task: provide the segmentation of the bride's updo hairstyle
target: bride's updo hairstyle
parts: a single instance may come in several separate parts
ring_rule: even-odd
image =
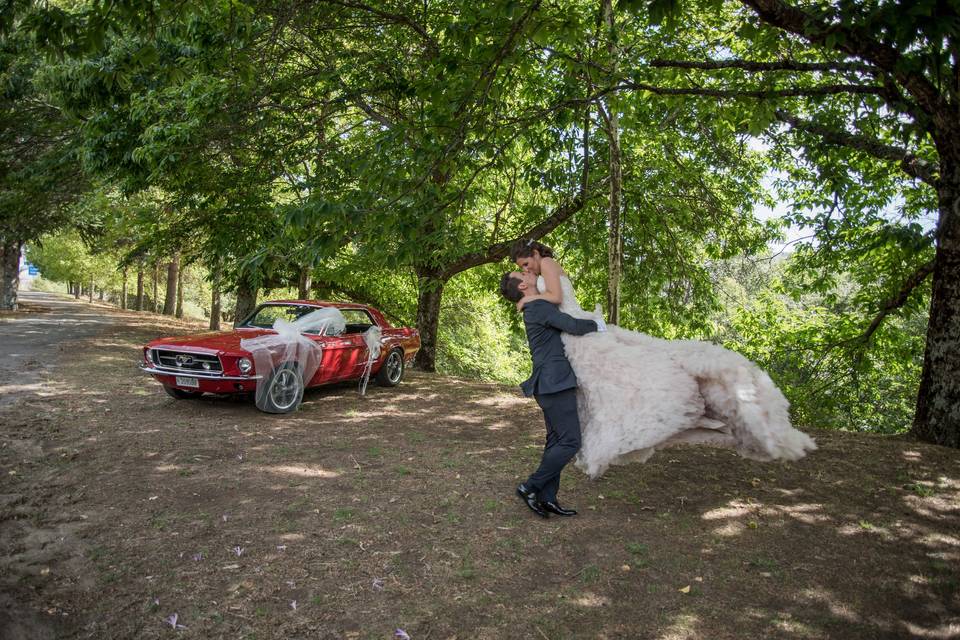
[[[521,241],[514,245],[510,252],[510,260],[515,263],[518,259],[531,257],[536,249],[541,258],[546,257],[554,257],[553,249],[539,242],[531,240]]]

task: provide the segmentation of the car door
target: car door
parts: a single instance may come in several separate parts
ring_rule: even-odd
[[[365,332],[373,326],[378,326],[375,319],[366,309],[359,308],[341,309],[346,321],[346,335],[354,339],[355,353],[351,355],[352,370],[348,377],[361,378],[367,363],[369,352],[364,336]]]

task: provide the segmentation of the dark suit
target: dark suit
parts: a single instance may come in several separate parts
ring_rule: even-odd
[[[540,465],[524,484],[530,491],[536,491],[542,502],[555,502],[561,471],[579,450],[581,443],[580,425],[577,410],[576,391],[577,379],[565,353],[560,333],[583,335],[597,330],[597,324],[591,320],[580,320],[559,311],[558,306],[544,300],[534,300],[524,306],[523,315],[533,366],[532,376],[520,385],[525,395],[535,397],[544,414],[547,432],[546,443]]]

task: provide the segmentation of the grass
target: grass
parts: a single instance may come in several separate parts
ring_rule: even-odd
[[[923,498],[930,497],[936,494],[936,488],[930,485],[917,482],[907,486],[908,490],[918,496]]]
[[[649,551],[648,545],[643,543],[631,542],[626,545],[626,550],[632,554],[638,556],[642,555],[646,555]]]
[[[354,509],[350,508],[339,508],[334,511],[333,517],[333,521],[337,523],[341,523],[350,520],[354,518],[355,513]]]
[[[601,571],[600,567],[595,565],[589,565],[580,570],[579,580],[583,583],[593,583],[600,579]]]

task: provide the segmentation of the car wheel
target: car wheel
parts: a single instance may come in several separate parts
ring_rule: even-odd
[[[178,400],[189,399],[194,399],[201,396],[203,392],[195,391],[188,391],[169,386],[163,385],[163,388],[168,395]]]
[[[286,363],[273,370],[264,383],[266,387],[262,393],[258,388],[255,401],[257,408],[264,412],[280,414],[294,411],[301,403],[304,390],[304,383],[298,366],[294,363]]]
[[[404,371],[404,362],[402,352],[398,350],[394,350],[389,353],[386,360],[380,369],[376,378],[378,385],[386,387],[392,387],[398,385],[402,379]]]

